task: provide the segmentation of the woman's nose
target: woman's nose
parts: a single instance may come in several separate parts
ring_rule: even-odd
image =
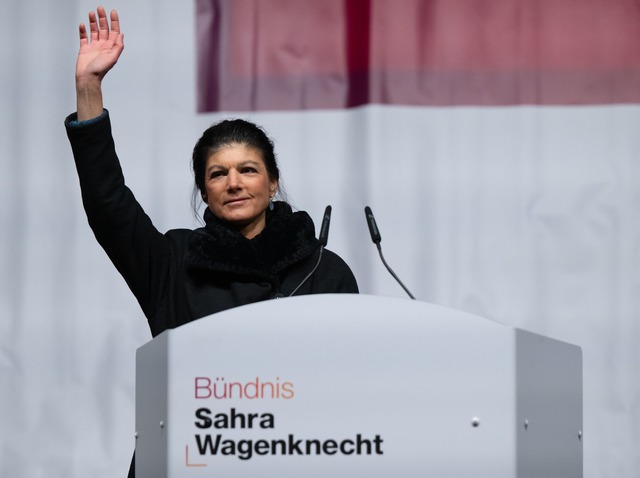
[[[227,188],[230,189],[236,189],[240,187],[241,185],[241,177],[240,173],[236,170],[234,169],[230,169],[227,175]]]

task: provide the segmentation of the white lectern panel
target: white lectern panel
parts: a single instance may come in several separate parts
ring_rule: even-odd
[[[582,357],[578,347],[522,331],[467,313],[417,301],[361,295],[338,294],[305,296],[269,301],[231,309],[162,334],[138,350],[136,402],[136,473],[138,478],[227,477],[404,477],[513,477],[578,478],[582,476]]]

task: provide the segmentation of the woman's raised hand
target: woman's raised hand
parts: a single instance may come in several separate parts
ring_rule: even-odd
[[[111,11],[109,20],[104,8],[100,6],[96,12],[89,12],[89,32],[84,24],[80,24],[79,31],[80,46],[76,66],[76,88],[78,104],[78,119],[82,120],[94,117],[102,113],[102,102],[101,81],[107,73],[117,62],[124,48],[124,35],[120,32],[119,17],[115,10]]]
[[[114,9],[110,14],[110,26],[104,7],[98,7],[97,14],[93,11],[89,13],[89,35],[84,24],[80,24],[79,32],[80,46],[76,67],[76,78],[81,79],[94,76],[101,80],[117,61],[124,47],[124,36],[120,31],[118,14]]]

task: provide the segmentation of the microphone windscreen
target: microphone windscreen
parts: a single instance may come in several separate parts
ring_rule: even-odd
[[[370,207],[366,205],[365,212],[366,218],[372,240],[375,244],[379,244],[381,241],[381,236],[374,217]]]
[[[324,213],[319,236],[319,240],[320,244],[324,247],[326,246],[328,241],[329,229],[331,214],[332,207],[329,205],[327,205]]]

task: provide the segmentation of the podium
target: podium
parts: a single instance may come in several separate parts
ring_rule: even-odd
[[[582,478],[582,361],[581,348],[464,312],[423,302],[367,295],[327,294],[272,300],[231,309],[164,332],[138,349],[136,392],[136,478],[367,477]]]

